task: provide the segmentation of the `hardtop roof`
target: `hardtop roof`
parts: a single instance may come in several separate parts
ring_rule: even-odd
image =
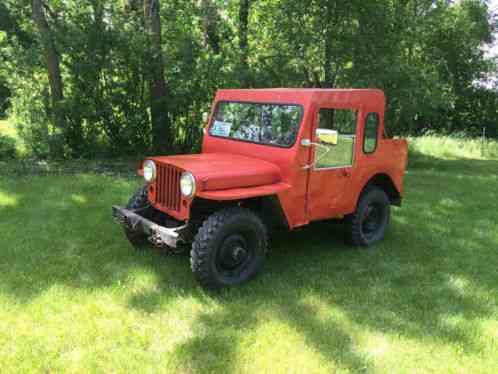
[[[376,89],[330,89],[308,88],[270,88],[266,89],[219,89],[216,95],[216,101],[225,100],[256,102],[264,102],[285,103],[290,104],[294,103],[303,105],[310,104],[314,104],[322,107],[359,108],[365,107],[369,109],[377,109],[379,112],[384,110],[385,104],[385,96],[382,90]]]

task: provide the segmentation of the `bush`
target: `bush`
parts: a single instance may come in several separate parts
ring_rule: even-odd
[[[12,159],[16,157],[16,140],[11,137],[3,135],[0,135],[0,159]]]
[[[5,82],[0,80],[0,119],[5,118],[6,116],[6,112],[10,105],[10,99],[11,93]]]

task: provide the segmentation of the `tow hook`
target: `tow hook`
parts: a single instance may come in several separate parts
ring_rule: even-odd
[[[163,247],[167,246],[167,245],[158,232],[153,232],[152,235],[149,236],[148,239],[154,246],[159,247]]]

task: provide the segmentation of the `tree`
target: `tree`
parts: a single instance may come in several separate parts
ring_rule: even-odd
[[[47,21],[41,0],[32,0],[32,17],[37,27],[40,38],[42,42],[43,46],[47,69],[50,88],[51,102],[51,108],[53,115],[53,122],[55,127],[63,133],[66,129],[65,122],[65,117],[63,105],[64,98],[63,83],[60,67],[59,54],[52,36],[52,32]],[[51,154],[61,153],[60,149],[51,149]],[[56,143],[52,143],[52,147],[56,147]]]
[[[32,44],[32,39],[30,35],[21,28],[19,21],[16,16],[12,15],[7,6],[2,2],[0,5],[0,18],[3,22],[0,22],[0,30],[6,33],[7,37],[11,37],[15,35],[24,47],[28,47]]]
[[[0,96],[11,95],[9,114],[11,121],[18,123],[28,151],[38,157],[54,156],[89,157],[125,154],[139,154],[199,150],[202,133],[200,113],[208,110],[216,89],[247,87],[330,87],[379,88],[386,92],[388,107],[386,121],[391,134],[419,134],[429,129],[442,132],[465,131],[473,133],[486,125],[488,134],[498,134],[496,123],[497,88],[486,89],[476,84],[486,74],[492,75],[497,69],[482,53],[481,46],[491,40],[493,18],[488,16],[486,2],[479,0],[448,1],[444,0],[278,0],[251,1],[201,0],[190,2],[174,0],[3,0],[0,4],[0,85]]]
[[[164,66],[162,50],[161,31],[160,4],[159,0],[144,0],[144,15],[146,30],[149,35],[149,59],[148,69],[151,115],[153,146],[156,151],[166,150],[171,148],[171,136],[170,121],[168,111],[167,87],[164,75]]]
[[[206,43],[211,49],[215,55],[219,54],[221,52],[220,39],[218,27],[219,21],[218,9],[212,0],[201,0],[202,21],[204,32],[204,38]]]
[[[239,11],[239,42],[240,58],[241,76],[242,86],[245,87],[249,86],[250,75],[249,71],[248,58],[249,51],[248,50],[248,35],[249,13],[251,4],[251,0],[240,0]]]

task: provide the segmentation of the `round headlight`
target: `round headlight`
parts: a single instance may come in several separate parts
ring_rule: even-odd
[[[190,172],[185,172],[181,175],[180,184],[180,189],[182,194],[186,197],[190,197],[194,196],[195,192],[196,185],[195,178]]]
[[[147,183],[152,183],[156,178],[156,166],[154,162],[150,160],[148,160],[144,162],[143,167],[143,174],[144,178]]]

